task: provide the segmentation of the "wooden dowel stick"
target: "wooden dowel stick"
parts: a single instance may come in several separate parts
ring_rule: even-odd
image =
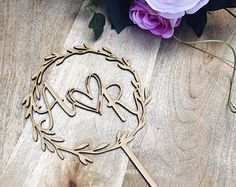
[[[157,183],[156,183],[152,177],[146,169],[141,163],[137,157],[127,144],[125,144],[121,146],[123,150],[128,156],[135,166],[137,168],[144,178],[148,183],[151,187],[158,187]]]

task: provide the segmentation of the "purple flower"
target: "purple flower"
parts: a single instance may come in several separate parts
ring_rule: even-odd
[[[129,16],[132,21],[140,27],[145,30],[148,30],[155,35],[161,36],[164,38],[169,38],[173,35],[175,27],[179,26],[180,22],[181,22],[181,18],[175,19],[170,19],[162,17],[159,13],[159,12],[152,10],[150,6],[142,0],[135,0],[130,9]]]
[[[178,18],[182,17],[186,14],[192,14],[196,12],[210,1],[208,0],[146,0],[146,1],[152,9],[157,11],[161,14],[160,15],[166,18]]]

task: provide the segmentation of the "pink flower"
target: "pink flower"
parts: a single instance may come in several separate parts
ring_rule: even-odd
[[[160,12],[160,15],[166,18],[169,18],[174,19],[182,17],[186,14],[192,14],[196,12],[210,1],[208,0],[146,0],[146,1],[152,9],[157,11]]]
[[[169,38],[173,35],[175,27],[179,26],[180,22],[181,22],[181,18],[177,19],[168,19],[161,16],[160,16],[159,12],[155,11],[150,8],[148,4],[141,0],[135,0],[131,7],[129,14],[130,19],[136,24],[140,27],[145,30],[148,30],[155,35],[161,36],[164,38]]]

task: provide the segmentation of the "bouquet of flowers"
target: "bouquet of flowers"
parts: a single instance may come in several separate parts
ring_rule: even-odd
[[[150,31],[153,34],[164,38],[168,38],[172,37],[175,29],[177,27],[181,24],[187,23],[193,30],[196,35],[200,37],[202,35],[205,26],[207,22],[207,16],[210,11],[214,11],[223,9],[235,17],[235,15],[227,8],[232,8],[236,7],[236,0],[109,0],[105,1],[106,8],[108,17],[112,27],[118,33],[128,26],[135,25],[139,26],[142,29]],[[94,8],[103,0],[89,0],[85,8],[95,13],[88,26],[94,30],[96,40],[102,33],[105,22],[105,16],[101,13],[97,13]]]

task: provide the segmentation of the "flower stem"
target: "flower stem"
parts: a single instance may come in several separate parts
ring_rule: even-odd
[[[224,41],[220,40],[205,40],[194,42],[187,42],[180,39],[175,36],[173,36],[174,39],[181,43],[189,46],[199,50],[205,53],[213,56],[220,60],[229,66],[233,68],[232,77],[231,75],[230,84],[228,99],[227,105],[232,113],[236,113],[236,107],[232,104],[233,90],[233,86],[235,74],[236,66],[236,53],[233,47],[228,43]],[[200,44],[202,43],[219,43],[223,44],[228,47],[232,51],[234,59],[233,66],[227,62],[226,61],[226,60],[211,54],[201,49],[195,47],[190,44]]]
[[[233,12],[226,8],[224,10],[228,12],[229,14],[235,18],[236,18],[236,16]]]

